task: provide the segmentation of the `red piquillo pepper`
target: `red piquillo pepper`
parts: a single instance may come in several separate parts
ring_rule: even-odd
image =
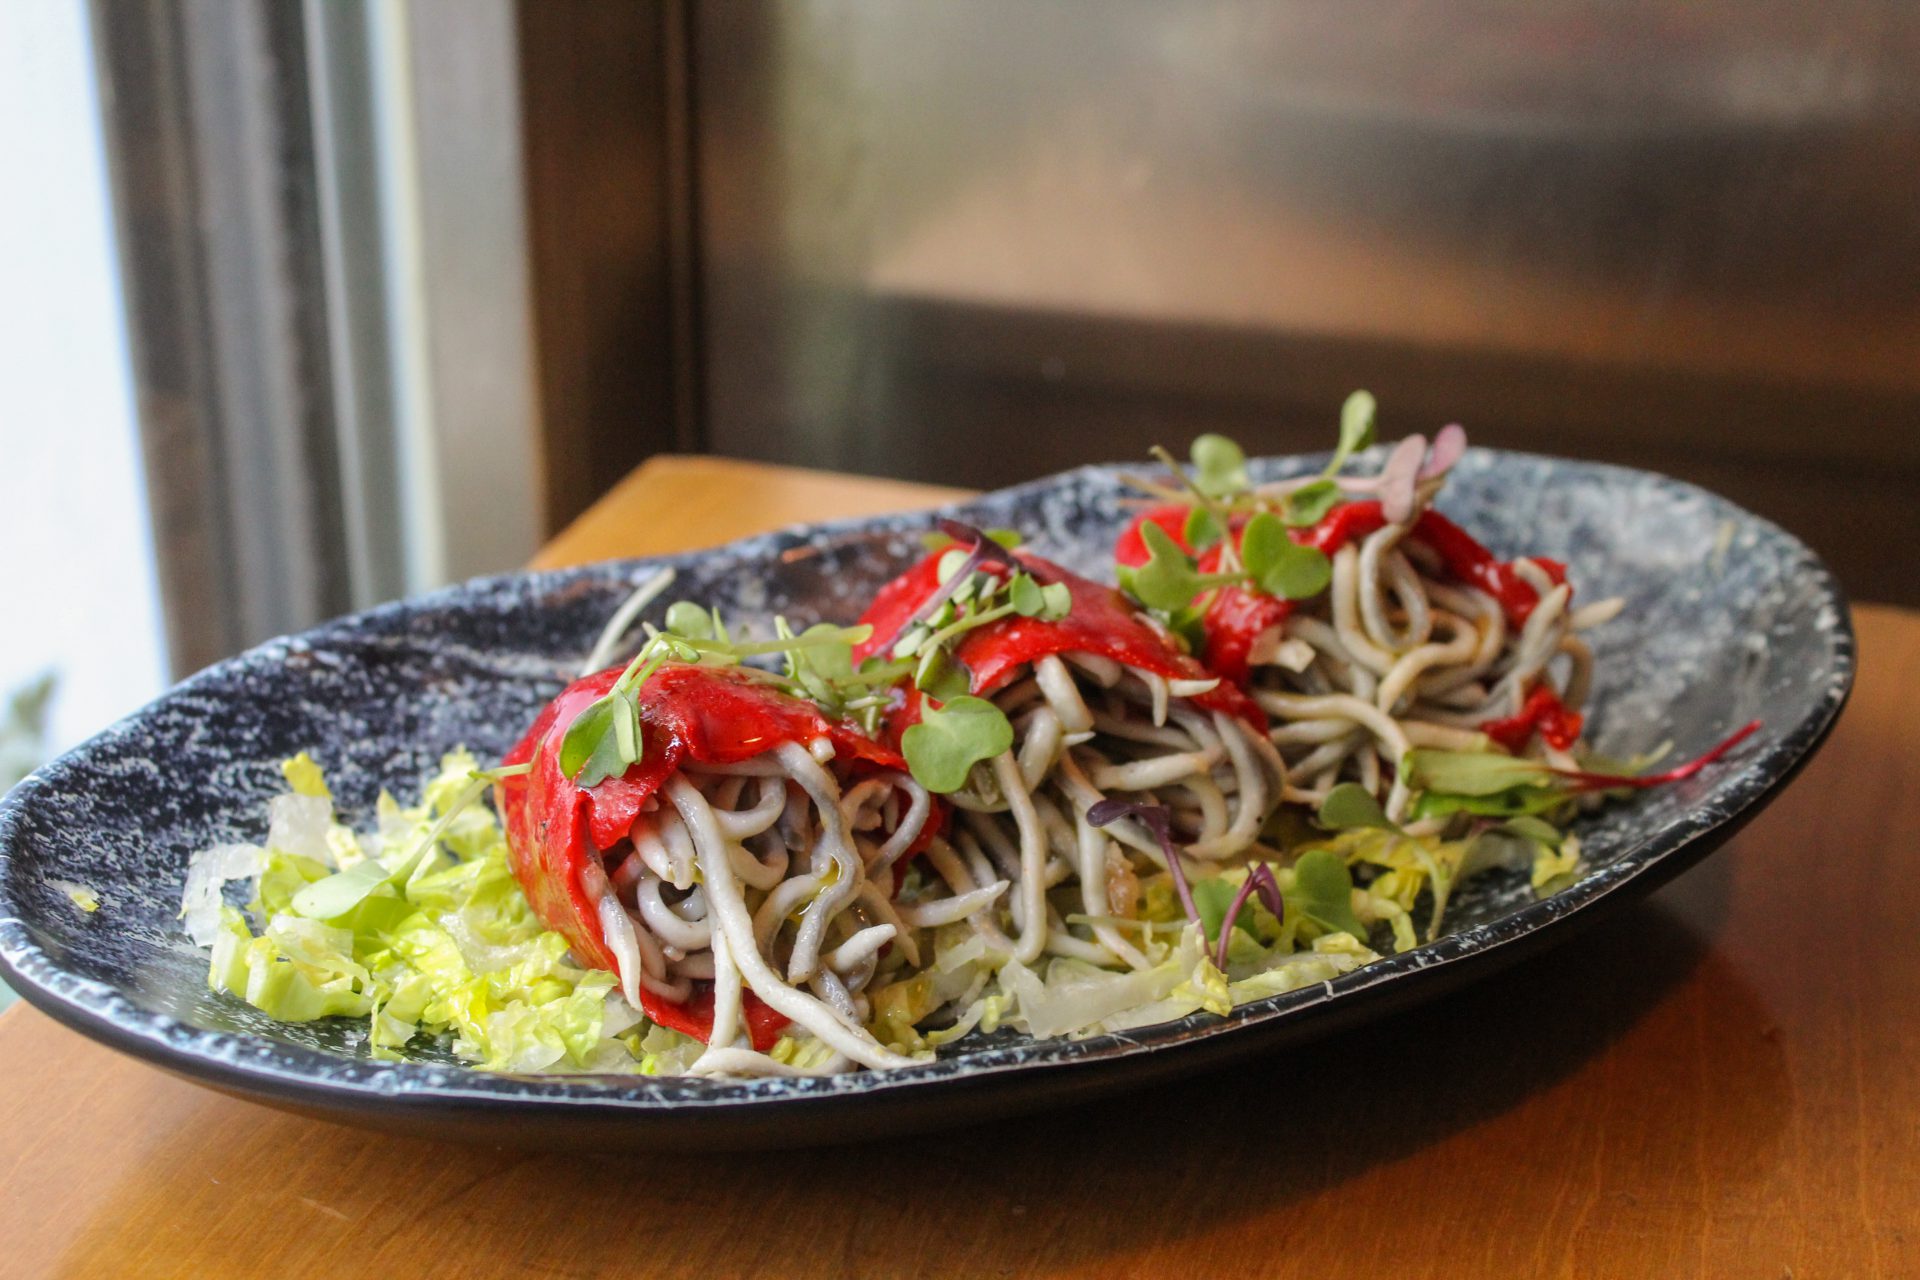
[[[503,759],[505,766],[532,763],[531,772],[506,778],[497,785],[513,870],[543,924],[566,937],[576,959],[585,966],[618,971],[599,922],[597,903],[607,873],[603,856],[622,844],[649,801],[682,763],[737,764],[787,743],[807,744],[825,736],[834,743],[836,768],[852,773],[872,768],[906,770],[902,758],[849,725],[827,720],[813,704],[787,695],[737,669],[669,663],[652,674],[639,690],[643,756],[622,775],[582,790],[562,772],[559,757],[565,729],[580,712],[608,691],[622,672],[617,666],[574,682],[543,709],[521,741]],[[678,1005],[642,987],[643,1011],[658,1024],[705,1040],[712,1030],[713,998],[710,984],[696,984],[694,996]],[[748,991],[743,998],[744,1016],[754,1047],[763,1051],[774,1044],[786,1020]]]
[[[1013,553],[1023,569],[1043,584],[1064,583],[1071,593],[1071,609],[1058,621],[1012,615],[963,634],[952,656],[969,671],[972,693],[984,697],[1014,681],[1032,663],[1051,655],[1079,652],[1103,657],[1173,680],[1207,680],[1215,676],[1144,619],[1120,591],[1080,576],[1028,552]],[[873,626],[873,636],[855,651],[856,662],[885,648],[940,584],[938,569],[945,550],[932,553],[881,589],[860,620]],[[1190,700],[1200,707],[1234,716],[1265,732],[1266,717],[1242,688],[1226,680]],[[908,718],[896,730],[917,719],[918,698],[910,697]],[[982,565],[982,572],[1002,572],[991,565]]]
[[[1568,709],[1549,686],[1542,684],[1535,687],[1516,715],[1483,723],[1479,727],[1481,732],[1511,753],[1520,754],[1536,731],[1550,746],[1563,751],[1571,748],[1580,736],[1584,721],[1581,715]]]

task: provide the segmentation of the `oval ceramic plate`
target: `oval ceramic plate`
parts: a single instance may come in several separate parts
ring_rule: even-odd
[[[1035,1042],[1008,1032],[961,1041],[932,1063],[894,1073],[748,1082],[620,1077],[502,1077],[435,1061],[375,1062],[349,1022],[281,1025],[206,987],[207,962],[174,921],[189,853],[217,842],[263,838],[265,799],[280,788],[277,761],[304,748],[322,759],[347,819],[364,824],[381,787],[413,796],[441,753],[459,743],[496,758],[578,663],[611,610],[660,560],[485,579],[332,623],[217,665],[22,783],[0,805],[0,952],[7,980],[32,1003],[90,1036],[190,1078],[245,1097],[368,1126],[486,1140],[586,1147],[776,1146],[958,1124],[1151,1081],[1307,1038],[1430,996],[1563,938],[1603,907],[1644,893],[1723,842],[1794,774],[1828,732],[1851,687],[1854,648],[1843,595],[1822,562],[1789,534],[1706,492],[1662,477],[1609,467],[1476,449],[1455,471],[1440,505],[1499,553],[1561,557],[1585,600],[1624,595],[1627,610],[1593,637],[1599,658],[1591,724],[1598,748],[1619,756],[1671,739],[1686,758],[1757,717],[1764,731],[1727,764],[1683,784],[1635,795],[1582,822],[1590,873],[1544,901],[1516,873],[1479,879],[1454,896],[1444,937],[1321,986],[1124,1035]],[[869,593],[918,553],[924,514],[775,533],[669,560],[681,573],[672,595],[706,601],[739,618],[852,619]],[[1042,553],[1102,578],[1127,496],[1113,468],[1088,468],[987,496],[955,510],[974,525],[1019,528]],[[96,887],[104,906],[81,914],[54,881]],[[1257,463],[1257,479],[1301,472],[1316,459]]]

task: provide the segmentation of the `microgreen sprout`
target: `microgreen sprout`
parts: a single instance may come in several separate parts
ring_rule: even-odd
[[[1417,749],[1410,753],[1407,763],[1409,778],[1428,791],[1464,798],[1490,798],[1523,788],[1555,788],[1567,794],[1624,788],[1648,788],[1686,779],[1721,758],[1760,728],[1760,721],[1752,721],[1697,758],[1666,771],[1650,774],[1623,774],[1561,768],[1537,760],[1494,753]]]
[[[1362,943],[1368,939],[1369,931],[1358,919],[1352,908],[1352,877],[1344,859],[1329,849],[1317,848],[1303,852],[1294,864],[1294,905],[1300,915],[1333,932],[1347,932]]]
[[[1248,901],[1257,892],[1268,911],[1278,920],[1284,919],[1284,902],[1277,882],[1269,865],[1264,862],[1255,862],[1251,866],[1224,914],[1219,928],[1214,957],[1215,966],[1224,972],[1227,965],[1231,933]]]
[[[646,607],[670,586],[676,576],[673,568],[664,568],[649,576],[610,617],[580,670],[583,676],[609,666],[620,650],[620,644]]]
[[[1319,825],[1330,830],[1376,829],[1397,832],[1400,828],[1388,819],[1378,801],[1370,791],[1358,783],[1346,782],[1333,787],[1321,801],[1316,816]]]
[[[1124,587],[1148,608],[1170,615],[1193,604],[1202,593],[1224,586],[1240,586],[1283,599],[1307,599],[1322,592],[1331,580],[1331,562],[1322,551],[1294,542],[1279,518],[1263,511],[1248,520],[1242,532],[1237,563],[1228,568],[1224,554],[1219,572],[1201,572],[1194,558],[1159,525],[1150,521],[1139,526],[1149,559],[1121,576]]]
[[[1377,423],[1377,400],[1370,392],[1362,389],[1351,393],[1343,403],[1340,415],[1340,428],[1337,448],[1322,474],[1323,478],[1331,480],[1337,477],[1353,454],[1371,446],[1375,439]]]
[[[1172,835],[1170,811],[1164,806],[1111,797],[1089,806],[1086,820],[1097,828],[1128,818],[1143,826],[1159,844],[1179,901],[1188,920],[1199,930],[1202,944],[1214,946],[1213,956],[1216,966],[1224,971],[1230,935],[1249,897],[1257,892],[1265,908],[1277,919],[1284,919],[1286,906],[1271,868],[1264,861],[1251,864],[1247,877],[1223,911],[1217,927],[1217,939],[1211,936],[1206,919],[1220,904],[1211,895],[1212,882],[1203,882],[1210,894],[1209,909],[1204,912],[1187,877],[1178,846]]]
[[[962,788],[976,763],[993,759],[1012,747],[1014,730],[1004,713],[988,700],[962,694],[940,705],[923,703],[920,720],[906,730],[902,737],[902,752],[915,779],[932,791],[946,795]]]

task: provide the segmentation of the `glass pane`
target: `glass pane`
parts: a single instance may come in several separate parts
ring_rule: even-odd
[[[22,0],[0,6],[0,173],[32,176],[29,197],[0,200],[0,408],[0,562],[6,566],[7,625],[0,627],[0,790],[48,755],[73,745],[154,696],[162,688],[164,668],[150,528],[137,442],[85,4],[80,0]],[[34,695],[50,679],[52,695],[43,702]]]

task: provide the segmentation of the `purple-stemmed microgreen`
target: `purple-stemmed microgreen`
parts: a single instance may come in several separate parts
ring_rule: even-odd
[[[981,586],[974,571],[989,565],[1001,571],[1002,580],[1011,581],[1027,571],[1025,567],[1015,559],[1010,550],[988,532],[949,518],[941,518],[936,523],[941,533],[966,549],[964,556],[952,566],[942,563],[937,586],[879,647],[904,658],[920,650],[916,643],[910,653],[899,653],[899,648],[917,627],[927,624],[951,601],[978,592]]]
[[[1284,920],[1285,910],[1283,895],[1271,867],[1265,862],[1254,863],[1249,879],[1253,882],[1264,906],[1277,921]]]
[[[1164,806],[1139,803],[1111,796],[1096,803],[1087,810],[1087,820],[1093,827],[1104,827],[1117,820],[1132,819],[1146,829],[1155,839],[1162,851],[1179,900],[1189,921],[1201,930],[1203,944],[1206,940],[1206,931],[1182,863],[1180,851],[1172,836],[1170,811]]]
[[[1253,863],[1247,875],[1221,916],[1217,940],[1211,939],[1204,914],[1196,898],[1195,888],[1186,876],[1180,850],[1172,835],[1170,811],[1164,806],[1130,801],[1117,796],[1098,801],[1087,810],[1087,822],[1099,828],[1123,819],[1136,821],[1152,835],[1162,852],[1179,901],[1186,916],[1198,931],[1203,948],[1210,948],[1216,967],[1224,971],[1231,932],[1249,898],[1256,893],[1276,920],[1284,919],[1286,907],[1277,881],[1266,862]],[[1209,900],[1215,910],[1220,906],[1218,899]],[[1219,882],[1208,881],[1204,886],[1210,889]]]
[[[1498,753],[1415,749],[1406,760],[1407,778],[1421,791],[1413,810],[1415,817],[1443,817],[1462,812],[1482,817],[1511,818],[1558,809],[1575,795],[1588,792],[1630,788],[1643,789],[1677,782],[1695,775],[1722,758],[1761,727],[1759,720],[1749,723],[1703,754],[1678,766],[1658,773],[1629,774],[1559,767],[1543,761]]]
[[[1258,893],[1263,904],[1277,920],[1284,920],[1284,900],[1270,867],[1264,862],[1252,863],[1225,913],[1216,944],[1214,960],[1215,966],[1224,972],[1227,965],[1231,934],[1251,896]]]

